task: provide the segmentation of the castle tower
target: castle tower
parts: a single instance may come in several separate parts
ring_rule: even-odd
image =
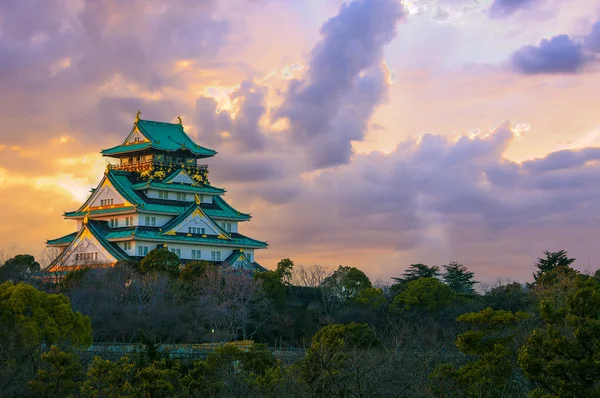
[[[226,191],[209,184],[207,166],[198,163],[203,159],[216,155],[215,151],[195,144],[185,132],[181,122],[175,124],[139,119],[139,110],[133,127],[123,144],[101,151],[102,155],[113,160],[107,167],[102,180],[78,210],[64,213],[64,218],[77,221],[77,231],[68,235],[47,241],[47,246],[61,248],[61,253],[47,269],[51,272],[64,272],[84,266],[108,267],[120,260],[140,260],[151,250],[158,247],[166,247],[177,255],[183,263],[194,260],[205,260],[224,266],[253,271],[265,270],[255,260],[255,249],[267,248],[267,243],[247,237],[239,233],[239,224],[250,220],[251,216],[234,209],[222,198]]]

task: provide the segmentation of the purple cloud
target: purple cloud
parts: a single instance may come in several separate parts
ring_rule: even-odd
[[[592,58],[584,50],[582,45],[574,41],[567,35],[560,35],[552,37],[550,40],[545,39],[540,42],[539,46],[525,46],[516,51],[512,56],[511,62],[513,67],[517,72],[530,75],[539,74],[574,73],[579,72]]]
[[[499,18],[511,16],[520,10],[529,7],[539,0],[495,0],[490,8],[490,16],[493,18]]]
[[[294,80],[290,83],[284,103],[276,112],[276,117],[287,117],[290,121],[293,139],[298,143],[307,145],[309,162],[314,169],[347,163],[352,153],[350,141],[362,139],[365,131],[365,123],[372,112],[373,107],[381,100],[386,90],[386,85],[381,83],[381,72],[377,70],[383,58],[383,48],[396,36],[396,26],[404,14],[400,4],[393,0],[357,0],[349,4],[342,5],[338,14],[326,22],[321,29],[322,39],[311,52],[308,74],[304,80]],[[361,74],[369,70],[373,71],[365,76]]]
[[[586,49],[591,52],[596,53],[600,53],[600,20],[593,25],[592,30],[584,40],[584,44]]]

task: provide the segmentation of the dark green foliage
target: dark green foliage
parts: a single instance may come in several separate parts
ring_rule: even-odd
[[[391,278],[400,283],[407,283],[420,278],[437,278],[440,274],[439,270],[439,266],[428,266],[424,264],[411,264],[408,268],[403,274],[401,278]]]
[[[182,281],[192,281],[196,279],[204,276],[208,268],[214,267],[214,265],[208,261],[202,260],[197,261],[191,261],[186,263],[180,272],[179,277]]]
[[[0,391],[7,396],[25,396],[32,393],[27,389],[27,381],[34,378],[40,365],[40,356],[42,344],[49,345],[53,344],[63,348],[73,346],[86,346],[91,344],[91,334],[90,319],[72,311],[68,298],[62,295],[48,294],[40,291],[31,286],[22,283],[16,284],[6,282],[0,285]],[[40,374],[44,378],[46,374]]]
[[[51,346],[50,351],[41,354],[41,365],[36,374],[36,378],[29,382],[30,389],[36,392],[43,397],[62,397],[71,395],[78,391],[78,383],[83,375],[83,370],[78,358],[75,354],[62,351],[57,346]]]
[[[180,261],[176,254],[165,248],[158,248],[150,251],[140,262],[140,268],[142,272],[147,273],[154,273],[152,272],[162,273],[176,278],[179,274]]]
[[[25,254],[20,254],[6,261],[0,268],[0,282],[9,281],[16,283],[30,280],[32,275],[40,270],[40,265],[35,260],[33,256]]]
[[[308,385],[312,396],[352,396],[352,392],[357,392],[360,387],[355,384],[358,374],[350,370],[356,366],[357,352],[371,349],[381,346],[368,324],[351,323],[346,325],[337,324],[329,325],[323,328],[313,336],[311,346],[305,357],[299,365],[301,380]]]
[[[333,274],[325,279],[323,283],[323,286],[332,291],[334,295],[344,300],[347,300],[356,296],[361,290],[373,287],[368,277],[360,270],[354,267],[342,266],[340,265],[337,270],[333,272]]]
[[[451,262],[448,264],[443,266],[444,268],[443,281],[457,293],[473,294],[474,292],[473,286],[478,282],[473,280],[474,273],[469,271],[465,266],[456,262]]]
[[[566,295],[549,295],[540,302],[540,312],[545,326],[535,330],[519,352],[519,363],[528,377],[539,385],[535,396],[566,397],[600,397],[600,284],[592,278],[581,278],[573,276],[573,285]]]
[[[515,312],[528,310],[532,303],[532,298],[521,284],[515,282],[504,285],[498,286],[492,289],[486,294],[483,297],[483,301],[485,305],[496,310],[503,310]]]
[[[112,362],[96,356],[88,368],[85,381],[82,384],[80,390],[81,396],[90,398],[111,397],[121,397],[130,396],[133,390],[132,383],[134,364],[130,363],[127,356],[122,357],[118,362]]]
[[[341,266],[329,275],[321,266],[309,270],[283,258],[275,270],[251,274],[232,272],[203,261],[188,262],[178,273],[179,259],[164,249],[154,251],[145,264],[120,261],[114,268],[80,270],[68,274],[60,284],[40,285],[69,296],[45,294],[28,285],[7,283],[0,285],[0,396],[164,397],[392,397],[505,397],[598,396],[600,316],[599,276],[588,277],[569,267],[565,252],[556,256],[549,252],[535,284],[527,288],[517,283],[499,286],[479,296],[473,292],[473,274],[459,263],[448,263],[441,279],[438,268],[414,263],[394,290],[375,288],[364,273],[356,268]],[[90,344],[90,320],[72,309],[91,316],[97,341],[137,342],[136,349],[123,357],[115,351],[82,352],[77,346]],[[214,342],[217,348],[205,358],[192,344]],[[225,341],[254,339],[249,349],[239,349]],[[183,347],[164,346],[170,343],[184,343]]]
[[[281,280],[283,284],[287,285],[291,285],[291,281],[293,273],[293,269],[294,265],[293,261],[288,258],[286,258],[279,261],[276,268],[275,272]]]
[[[281,279],[281,277],[277,272],[273,271],[266,271],[262,272],[258,272],[254,274],[254,280],[261,281],[263,289],[268,298],[272,300],[276,305],[281,307],[285,305],[286,298],[286,294],[285,287]]]
[[[557,252],[544,251],[545,258],[539,258],[536,266],[539,270],[533,275],[536,282],[540,276],[546,272],[550,271],[557,267],[570,267],[572,263],[577,259],[573,258],[568,258],[566,250],[561,250]]]
[[[384,309],[387,304],[387,301],[385,297],[382,289],[370,287],[362,290],[355,296],[354,300],[356,303],[366,307],[372,310],[378,311]]]
[[[514,338],[514,327],[528,317],[526,313],[519,312],[514,314],[507,311],[496,311],[489,308],[476,313],[468,313],[458,317],[457,321],[471,326],[472,329],[459,335],[456,341],[456,345],[460,351],[469,356],[470,360],[464,365],[457,367],[450,364],[443,364],[437,367],[431,375],[435,393],[440,396],[461,397],[490,397],[519,396],[518,391],[514,390],[517,386],[514,382],[513,374],[516,368],[516,353],[510,348]]]
[[[391,307],[393,311],[398,312],[413,310],[420,310],[430,312],[435,312],[451,304],[454,300],[456,296],[455,292],[448,286],[434,278],[427,277],[418,279],[407,283],[403,292],[395,296]]]

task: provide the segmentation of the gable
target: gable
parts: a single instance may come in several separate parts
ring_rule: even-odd
[[[92,208],[99,207],[122,206],[132,206],[132,203],[125,199],[117,190],[108,179],[104,179],[100,186],[95,190],[84,206],[83,211],[87,211],[91,206]]]
[[[118,260],[107,251],[99,241],[92,234],[86,227],[82,232],[66,249],[58,262],[60,266],[94,265],[103,264],[110,264],[114,263]]]
[[[190,185],[196,185],[196,183],[192,177],[184,170],[183,169],[174,173],[174,174],[163,181],[165,183],[176,183]]]
[[[205,228],[204,234],[209,235],[216,235],[224,239],[231,239],[225,235],[220,227],[215,223],[198,207],[198,208],[175,226],[164,233],[166,234],[185,233],[189,233],[189,228]]]
[[[189,216],[181,222],[178,226],[174,228],[176,232],[184,233],[188,233],[189,227],[200,228],[205,228],[206,232],[204,233],[207,235],[219,235],[222,233],[219,229],[203,212],[196,210]]]
[[[246,256],[242,253],[240,253],[235,260],[231,263],[229,265],[231,268],[241,270],[254,270],[254,266],[247,260]]]
[[[127,138],[125,144],[135,144],[145,142],[149,142],[148,138],[144,136],[137,126],[136,125]]]

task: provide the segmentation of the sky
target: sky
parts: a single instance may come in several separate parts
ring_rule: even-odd
[[[211,184],[228,189],[225,199],[239,210],[252,213],[252,221],[241,226],[241,232],[271,244],[255,258],[269,269],[281,258],[291,258],[297,265],[358,266],[373,280],[399,276],[411,262],[441,265],[455,260],[469,267],[480,281],[503,279],[528,281],[543,250],[567,250],[581,270],[596,270],[600,264],[596,251],[600,229],[600,0],[181,0],[3,0],[0,5],[0,204],[4,214],[0,229],[0,249],[16,246],[18,251],[40,255],[45,241],[74,231],[74,222],[63,220],[62,212],[76,210],[101,178],[106,162],[98,151],[119,144],[130,131],[138,108],[145,119],[175,122],[180,114],[187,133],[200,144],[219,152],[209,161]]]

